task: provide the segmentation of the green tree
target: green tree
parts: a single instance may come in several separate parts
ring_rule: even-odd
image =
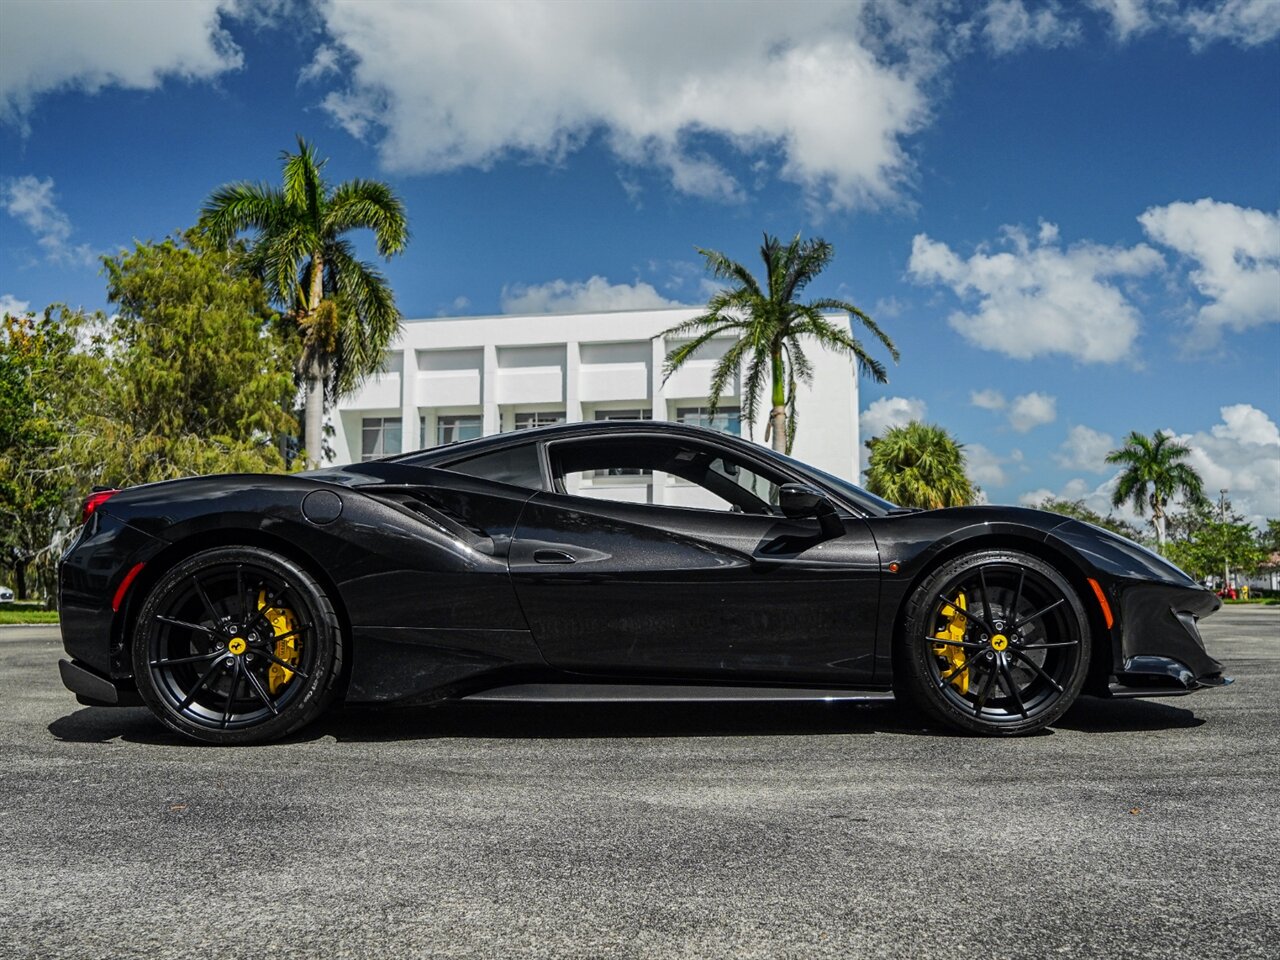
[[[1280,519],[1270,519],[1266,520],[1267,526],[1265,530],[1260,531],[1258,539],[1260,548],[1269,556],[1280,552]]]
[[[842,311],[854,318],[884,346],[896,363],[900,355],[890,339],[865,312],[851,303],[827,297],[804,303],[795,298],[829,265],[834,254],[833,246],[820,238],[801,240],[799,234],[786,246],[766,232],[760,252],[766,268],[763,286],[748,269],[719,252],[698,248],[714,278],[731,283],[709,299],[705,313],[665,330],[664,337],[692,337],[668,352],[664,369],[666,378],[679,369],[713,338],[731,332],[736,338],[713,368],[709,403],[714,414],[724,390],[745,366],[742,384],[743,414],[748,424],[754,423],[766,378],[771,386],[771,412],[765,439],[779,452],[791,452],[797,424],[795,394],[797,382],[812,383],[813,371],[802,344],[807,340],[855,359],[861,371],[881,383],[888,382],[884,364],[869,354],[846,326],[833,324],[821,311]]]
[[[1189,501],[1204,499],[1202,479],[1189,464],[1183,462],[1190,452],[1188,447],[1173,440],[1170,434],[1158,431],[1149,437],[1135,431],[1130,433],[1124,446],[1109,453],[1106,458],[1108,463],[1123,465],[1112,499],[1112,504],[1117,507],[1128,501],[1139,516],[1145,516],[1149,506],[1159,548],[1163,550],[1166,540],[1166,507],[1175,496],[1180,495]]]
[[[65,528],[75,497],[75,476],[60,452],[72,428],[74,401],[72,391],[91,377],[87,358],[76,353],[76,329],[81,317],[65,309],[51,307],[41,315],[4,316],[0,332],[0,565],[11,570],[18,599],[30,596],[29,571],[47,583],[58,545],[54,532]]]
[[[973,504],[978,492],[965,472],[965,457],[962,446],[941,426],[913,421],[905,426],[892,428],[881,437],[868,440],[866,445],[870,451],[866,487],[869,491],[902,506],[930,509]]]
[[[69,445],[84,487],[100,484],[119,486],[215,472],[272,472],[286,466],[279,447],[297,428],[291,410],[296,390],[293,378],[294,348],[277,330],[278,320],[259,281],[237,272],[237,254],[209,247],[194,233],[180,241],[136,245],[133,250],[104,260],[110,301],[118,308],[92,347],[103,375],[86,389],[90,402]]]
[[[332,187],[321,177],[326,160],[317,159],[314,148],[298,137],[298,153],[283,153],[283,187],[238,181],[215,190],[203,207],[200,224],[217,242],[227,242],[244,231],[254,231],[242,264],[264,283],[273,301],[294,318],[301,343],[297,372],[305,387],[305,441],[308,463],[316,465],[321,457],[324,404],[352,391],[364,377],[382,367],[387,346],[399,331],[400,317],[390,286],[374,266],[358,259],[346,235],[357,229],[372,230],[379,255],[387,259],[403,251],[410,237],[402,201],[386,183],[356,178]]]
[[[1083,500],[1067,500],[1047,497],[1037,504],[1038,509],[1049,511],[1080,520],[1111,531],[1134,541],[1141,541],[1141,531],[1135,526],[1110,514],[1104,516],[1086,506]]]
[[[1267,560],[1267,554],[1258,542],[1256,530],[1249,524],[1233,517],[1225,521],[1211,520],[1198,529],[1190,539],[1169,541],[1166,552],[1172,561],[1197,579],[1204,580],[1209,576],[1237,571],[1250,576]]]

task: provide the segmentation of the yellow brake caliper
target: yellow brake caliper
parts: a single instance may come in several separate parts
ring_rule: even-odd
[[[277,659],[293,666],[297,666],[299,659],[298,636],[295,632],[296,628],[296,619],[291,609],[280,607],[271,607],[267,606],[266,591],[262,590],[258,598],[258,608],[270,624],[276,637],[284,637],[276,641],[274,654]],[[293,678],[295,672],[273,662],[268,669],[268,683],[269,691],[273,696]]]
[[[948,680],[962,694],[967,694],[969,685],[969,669],[958,670],[967,661],[966,648],[949,643],[932,644],[934,655],[947,661],[947,671],[960,670]],[[944,607],[941,614],[948,621],[941,631],[934,635],[936,639],[959,642],[964,640],[968,620],[961,611],[967,610],[966,596],[962,592],[957,595],[954,605],[949,604]]]

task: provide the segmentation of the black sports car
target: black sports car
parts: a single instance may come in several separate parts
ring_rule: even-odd
[[[1054,722],[1082,692],[1103,696],[1168,696],[1229,682],[1205,650],[1196,621],[1219,608],[1219,600],[1165,560],[1126,539],[1053,513],[992,506],[916,511],[896,507],[843,480],[735,437],[669,422],[613,421],[532,429],[302,475],[213,475],[93,494],[86,503],[84,528],[61,562],[62,680],[83,704],[146,704],[171,729],[216,744],[264,741],[298,730],[335,698],[358,704],[422,703],[454,698],[493,700],[864,700],[906,696],[929,718],[975,734],[1022,734]]]

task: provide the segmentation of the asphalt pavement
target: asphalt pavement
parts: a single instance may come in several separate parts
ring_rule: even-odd
[[[282,958],[287,957],[925,957],[1010,958],[1065,957],[1275,958],[1280,936],[1280,608],[1228,607],[1202,624],[1211,650],[1238,680],[1229,688],[1156,701],[1083,701],[1049,732],[1006,742],[928,731],[896,705],[604,706],[461,704],[433,710],[337,714],[297,739],[265,747],[229,749],[189,745],[166,733],[143,709],[81,708],[58,682],[56,627],[0,627],[0,957]]]

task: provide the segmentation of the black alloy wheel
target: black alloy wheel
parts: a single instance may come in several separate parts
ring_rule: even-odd
[[[1007,735],[1033,732],[1057,720],[1077,698],[1089,668],[1090,636],[1083,607],[1075,590],[1056,569],[1034,556],[1011,550],[989,550],[966,555],[946,563],[926,578],[909,601],[896,653],[895,680],[901,692],[931,718],[972,734]]]
[[[185,736],[210,743],[239,744],[273,740],[295,731],[316,717],[331,699],[342,664],[342,637],[338,619],[320,584],[292,560],[255,546],[210,549],[185,559],[164,575],[149,593],[137,618],[132,650],[135,678],[142,698],[162,722]]]

